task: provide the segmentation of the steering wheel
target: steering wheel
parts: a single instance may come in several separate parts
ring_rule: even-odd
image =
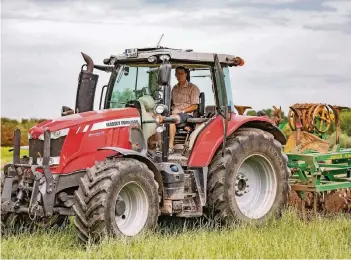
[[[135,93],[136,99],[137,99],[145,95],[149,95],[149,91],[148,87],[144,87],[140,89],[136,89],[132,91]]]

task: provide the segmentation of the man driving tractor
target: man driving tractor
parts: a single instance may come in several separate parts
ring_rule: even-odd
[[[176,133],[176,127],[186,122],[189,117],[190,119],[193,115],[193,112],[197,110],[199,103],[199,98],[200,92],[197,86],[187,81],[187,72],[184,66],[178,66],[175,71],[175,75],[179,83],[173,87],[171,94],[172,102],[172,113],[171,117],[176,118],[178,123],[174,124],[170,124],[169,149],[169,154],[174,153],[174,141]]]
[[[104,60],[104,65],[95,64],[89,56],[83,53],[84,62],[79,75],[75,109],[62,108],[62,117],[40,123],[28,130],[29,157],[20,158],[21,129],[14,130],[13,161],[5,165],[1,199],[1,226],[12,232],[26,226],[46,228],[65,226],[70,216],[74,216],[75,231],[79,240],[85,243],[96,242],[105,236],[114,237],[135,236],[141,232],[155,230],[160,215],[187,218],[205,217],[225,225],[239,222],[262,223],[272,217],[280,217],[288,195],[290,170],[281,146],[287,144],[284,134],[266,117],[234,116],[229,68],[243,65],[242,59],[234,55],[196,52],[184,50],[159,47],[151,48],[128,49],[122,54],[112,55]],[[110,73],[108,84],[101,90],[99,110],[94,110],[95,94],[98,78],[93,69]],[[205,108],[205,98],[196,86],[189,82],[190,72],[179,64],[192,68],[192,78],[202,78],[195,83],[208,93]],[[145,148],[145,143],[152,135],[160,137],[161,147],[157,141],[155,151]],[[168,157],[169,147],[172,153],[177,144],[184,152]],[[171,84],[170,74],[174,66],[178,84]],[[194,123],[198,130],[192,131]],[[170,110],[173,118],[169,118]],[[77,114],[69,116],[73,111]]]

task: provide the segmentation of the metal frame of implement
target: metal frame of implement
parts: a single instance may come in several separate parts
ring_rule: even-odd
[[[292,175],[290,179],[290,183],[292,190],[303,192],[324,192],[338,189],[351,188],[351,149],[344,149],[337,152],[326,153],[318,153],[308,152],[300,154],[287,154],[289,160],[288,162],[288,166],[292,171]]]

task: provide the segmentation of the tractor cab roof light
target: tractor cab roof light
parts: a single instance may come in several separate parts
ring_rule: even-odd
[[[170,60],[170,56],[168,55],[162,55],[159,57],[161,61],[169,61]]]
[[[235,66],[243,66],[245,63],[243,59],[239,57],[235,57],[233,60]]]
[[[155,56],[152,56],[148,57],[148,62],[151,63],[155,63],[157,61],[157,57]]]

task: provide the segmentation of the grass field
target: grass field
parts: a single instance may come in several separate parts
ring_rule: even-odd
[[[323,219],[317,217],[307,223],[298,219],[292,212],[288,212],[281,221],[272,221],[261,227],[248,226],[221,230],[201,228],[197,229],[174,224],[169,228],[161,227],[166,224],[162,222],[159,230],[152,234],[140,235],[134,238],[128,238],[103,241],[100,245],[90,246],[84,248],[77,243],[72,225],[65,230],[59,231],[44,231],[30,235],[26,234],[10,237],[1,241],[1,258],[39,258],[43,259],[56,258],[110,258],[184,258],[291,258],[349,258],[351,254],[351,219],[344,216],[340,216],[334,219]]]
[[[287,211],[281,221],[273,220],[260,227],[250,226],[243,226],[224,229],[207,228],[203,226],[193,226],[180,221],[174,222],[170,225],[164,221],[160,222],[159,228],[154,233],[141,235],[133,238],[128,238],[105,240],[99,245],[90,245],[86,248],[77,243],[74,228],[72,224],[64,230],[45,230],[31,234],[22,234],[18,236],[12,236],[5,238],[1,238],[1,259],[9,258],[14,259],[33,258],[47,259],[54,258],[95,258],[99,259],[110,258],[231,258],[351,258],[351,216],[343,216],[323,218],[315,217],[308,222],[300,220],[293,211]],[[2,163],[11,160],[12,153],[7,152],[8,148],[2,148]]]
[[[13,153],[14,152],[9,152],[9,149],[11,149],[11,147],[1,147],[1,168],[8,162],[12,161]],[[21,150],[21,157],[25,155],[28,155],[28,150]]]

